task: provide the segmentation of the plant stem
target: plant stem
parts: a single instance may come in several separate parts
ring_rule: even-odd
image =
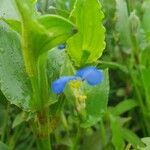
[[[49,99],[49,93],[48,88],[49,90],[47,75],[46,69],[47,65],[47,55],[49,54],[45,53],[41,55],[38,60],[38,65],[37,63],[38,67],[38,82],[40,93],[41,102],[40,102],[42,107],[41,107],[42,109],[46,107],[47,107],[47,106]]]
[[[48,84],[46,71],[47,59],[47,52],[39,57],[37,65],[38,65],[38,82],[40,94],[40,98],[41,110],[40,109],[37,113],[38,123],[38,133],[39,139],[37,140],[38,144],[37,143],[39,150],[51,150],[50,138],[49,133],[50,135],[50,126],[49,121],[50,123],[49,116],[49,112],[48,101],[49,99]]]
[[[135,92],[139,105],[140,109],[141,107],[141,111],[142,115],[141,113],[143,120],[143,121],[142,125],[144,122],[143,133],[147,135],[148,134],[150,134],[150,131],[146,131],[149,130],[149,123],[148,123],[145,115],[146,113],[145,114],[146,109],[143,102],[141,94],[140,95],[141,92],[138,88],[136,84],[136,78],[133,74],[131,69],[130,73],[132,81],[134,86]]]
[[[52,150],[51,147],[50,141],[50,137],[46,137],[48,138],[37,139],[37,142],[36,140],[38,150]]]
[[[78,145],[79,143],[81,130],[79,126],[77,126],[77,132],[75,137],[73,141],[73,145],[71,149],[72,150],[78,150]]]
[[[100,123],[100,127],[101,137],[103,145],[103,147],[105,147],[107,143],[106,132],[105,131],[105,127],[103,121],[103,119]]]
[[[149,126],[150,122],[150,118],[146,116],[147,112],[147,106],[145,106],[149,104],[145,104],[144,100],[142,96],[141,90],[139,88],[137,84],[139,79],[139,78],[136,73],[135,75],[134,72],[133,73],[135,66],[137,70],[136,70],[140,75],[141,73],[141,69],[139,67],[141,62],[140,61],[140,57],[139,59],[140,53],[140,49],[139,49],[137,40],[136,36],[132,33],[130,33],[132,48],[131,59],[130,63],[131,61],[130,67],[129,65],[129,70],[132,81],[134,86],[135,92],[139,105],[141,109],[141,113],[143,121],[143,123],[141,123],[143,127],[143,134],[144,132],[145,136],[150,135],[150,130]],[[140,80],[142,81],[142,79]],[[142,84],[144,83],[140,83]]]
[[[32,124],[35,128],[34,130],[39,142],[38,146],[39,150],[51,150],[49,134],[50,133],[49,116],[49,109],[48,102],[49,98],[48,85],[46,70],[47,58],[47,53],[43,54],[37,58],[35,58],[33,54],[28,48],[29,46],[26,40],[26,32],[24,32],[23,50],[24,61],[25,63],[27,73],[31,81],[33,93],[32,101],[30,101],[32,109],[32,110],[37,112],[37,118],[35,118],[35,120]]]
[[[6,117],[5,115],[6,118],[4,119],[3,132],[2,130],[1,141],[4,142],[5,140],[5,135],[8,131],[7,130],[8,126],[9,114],[9,110],[10,104],[8,103],[6,110],[5,114],[6,112]]]

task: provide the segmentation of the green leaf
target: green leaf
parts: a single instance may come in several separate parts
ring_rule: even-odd
[[[149,69],[150,65],[149,57],[150,55],[150,48],[148,46],[143,52],[142,50],[141,57],[141,63],[144,67],[148,67]]]
[[[17,116],[16,116],[14,121],[13,122],[12,128],[14,128],[19,125],[25,121],[26,121],[26,117],[24,112],[20,112],[22,113],[17,114]]]
[[[118,105],[111,109],[111,113],[113,113],[115,115],[120,115],[138,106],[138,103],[134,100],[130,99],[132,100],[124,100],[118,104]]]
[[[110,117],[111,123],[112,138],[112,144],[114,145],[115,149],[116,150],[120,150],[124,149],[124,145],[125,145],[123,138],[123,134],[121,129],[122,129],[121,125],[117,118],[111,115]]]
[[[3,17],[9,19],[17,19],[18,21],[19,17],[18,14],[14,6],[13,0],[0,0],[0,18]]]
[[[77,32],[74,25],[69,21],[66,19],[59,16],[53,15],[45,15],[40,17],[39,16],[38,21],[44,28],[49,35],[48,39],[45,39],[45,43],[43,43],[44,45],[43,44],[42,50],[39,51],[42,53],[58,45],[59,44],[63,43],[71,36],[75,33]]]
[[[132,144],[133,147],[134,145],[135,149],[138,145],[139,146],[143,147],[144,145],[144,144],[141,140],[135,133],[128,129],[124,128],[122,128],[122,131],[121,131],[125,140],[129,142],[131,144]]]
[[[49,7],[49,10],[53,10],[53,13],[56,13],[67,18],[69,17],[69,13],[73,8],[75,1],[76,0],[68,0],[70,1],[66,0],[55,0],[55,7]]]
[[[49,50],[48,57],[48,64],[47,66],[48,78],[50,86],[50,94],[51,102],[56,102],[60,96],[57,95],[52,92],[51,85],[53,81],[57,79],[61,76],[73,75],[74,71],[74,69],[72,65],[68,56],[67,55],[65,50],[61,50],[56,47],[57,48],[53,48],[50,52]],[[70,96],[67,94],[67,92],[64,93],[68,95],[66,96]]]
[[[7,145],[0,141],[0,150],[9,150],[9,147]]]
[[[3,128],[4,125],[7,117],[6,113],[7,115],[7,111],[5,107],[0,103],[0,131],[2,127]],[[0,100],[1,102],[1,98]]]
[[[0,89],[0,105],[8,106],[7,105],[7,101],[4,95]]]
[[[148,106],[150,106],[150,100],[149,102],[150,98],[150,84],[149,80],[150,74],[150,68],[145,68],[141,69],[141,71],[143,83],[144,88],[145,92],[146,100],[148,101],[146,101]]]
[[[84,65],[89,63],[93,63],[95,61],[101,56],[103,51],[105,47],[105,43],[104,41],[105,35],[105,31],[104,27],[102,23],[102,20],[104,16],[103,12],[101,10],[101,6],[98,0],[77,0],[75,4],[75,6],[71,14],[71,18],[77,26],[78,30],[78,33],[76,34],[67,41],[67,49],[70,56],[77,66]]]
[[[60,76],[60,72],[61,68],[63,65],[65,61],[65,57],[66,55],[64,50],[61,50],[57,48],[53,48],[50,52],[49,50],[48,57],[48,66],[47,68],[49,80],[52,81],[56,79]]]
[[[109,90],[109,82],[108,71],[107,69],[103,71],[104,75],[104,79],[105,78],[102,83],[94,87],[90,86],[91,85],[86,84],[85,91],[85,95],[87,96],[86,103],[86,110],[87,116],[86,121],[83,126],[89,126],[94,125],[94,124],[102,119],[104,113],[107,109],[108,100]]]
[[[103,146],[101,139],[100,141],[101,137],[99,130],[96,132],[94,132],[94,133],[87,136],[83,138],[83,142],[80,149],[85,150],[99,150],[103,149],[102,145]],[[106,149],[109,150],[111,149]]]
[[[0,18],[0,20],[2,20],[7,24],[15,31],[21,34],[21,22],[17,20],[11,19]]]
[[[139,150],[149,150],[150,148],[150,137],[145,137],[141,139],[142,141],[146,146],[144,147],[138,147]]]
[[[102,5],[104,12],[105,15],[107,19],[113,20],[114,19],[116,8],[115,10],[116,4],[115,0],[101,0]],[[109,24],[109,27],[111,27],[111,24]]]
[[[117,15],[116,13],[117,17],[116,29],[119,33],[120,41],[122,45],[129,47],[131,44],[130,37],[129,22],[128,11],[126,1],[122,0],[116,0],[116,5]]]
[[[23,111],[21,112],[16,115],[12,125],[12,128],[14,128],[24,122],[28,122],[30,119],[35,117],[34,113],[28,113]]]
[[[23,59],[21,53],[21,49],[20,38],[17,33],[9,29],[4,23],[0,23],[0,69],[0,86],[1,90],[5,96],[10,102],[12,104],[14,104],[25,109],[29,109],[29,101],[31,98],[31,88],[29,80],[27,76],[26,75],[25,68],[23,63]]]
[[[71,22],[66,19],[65,18],[54,15],[50,15],[38,16],[40,15],[36,12],[34,3],[31,3],[31,0],[23,1],[25,0],[15,0],[16,2],[17,7],[21,16],[22,22],[22,31],[23,47],[26,48],[25,51],[28,51],[33,58],[31,58],[36,60],[42,53],[43,53],[49,50],[57,45],[66,41],[70,36],[74,34],[74,26]],[[25,54],[28,55],[30,54]]]
[[[57,48],[53,48],[50,52],[49,50],[48,57],[48,62],[47,69],[48,79],[50,87],[50,93],[51,97],[50,95],[51,103],[52,101],[55,102],[58,100],[59,96],[53,93],[51,87],[52,82],[57,79],[58,79],[61,73],[60,72],[63,65],[65,61],[66,55],[64,50],[61,50]]]
[[[53,48],[50,52],[49,50],[48,57],[48,65],[47,69],[48,71],[48,75],[50,83],[55,80],[61,76],[73,75],[74,71],[74,69],[72,65],[68,56],[67,55],[65,50],[61,50],[57,48]]]
[[[144,29],[148,40],[150,41],[150,27],[149,29],[150,23],[150,12],[149,14],[150,8],[150,0],[145,0],[143,3],[143,16],[142,25]]]
[[[34,109],[41,109],[47,105],[48,105],[49,95],[47,78],[46,73],[46,66],[47,52],[59,44],[63,43],[71,36],[76,32],[74,29],[74,25],[69,21],[66,19],[59,16],[53,15],[46,15],[40,16],[35,9],[35,5],[34,1],[29,0],[23,1],[25,0],[15,0],[18,9],[21,16],[22,30],[22,37],[21,35],[22,41],[22,47],[25,66],[27,73],[31,80],[33,89],[33,95],[32,107],[34,107]]]
[[[114,69],[118,69],[124,72],[124,73],[128,73],[128,71],[127,67],[121,64],[115,62],[107,61],[97,61],[97,62],[100,66],[100,68],[107,68]]]

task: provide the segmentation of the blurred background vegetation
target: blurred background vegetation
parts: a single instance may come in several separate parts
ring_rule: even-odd
[[[59,128],[53,129],[52,139],[53,147],[57,150],[66,150],[70,148],[73,143],[77,145],[76,149],[87,150],[99,150],[103,149],[108,150],[121,150],[125,149],[127,150],[142,144],[140,139],[144,137],[150,137],[150,12],[150,0],[100,0],[105,17],[103,21],[106,31],[106,48],[102,57],[97,63],[98,68],[109,68],[110,85],[110,89],[108,109],[103,118],[100,122],[90,128],[84,129],[78,128],[78,120],[76,120],[69,114],[67,109],[64,110],[64,114],[62,114],[62,124],[59,124]],[[35,140],[28,123],[26,121],[30,118],[27,118],[25,113],[21,112],[21,110],[15,106],[8,103],[2,93],[0,93],[0,140],[8,145],[11,149],[18,150],[30,150],[35,149]],[[69,19],[69,15],[73,7],[75,0],[38,0],[36,7],[39,12],[43,14],[51,13],[52,14],[58,14]],[[4,150],[8,147],[0,142],[0,150]],[[150,141],[144,138],[143,141],[147,144],[147,149],[148,150],[148,143]],[[57,124],[57,119],[56,117],[52,124]],[[63,116],[67,116],[67,122],[65,117]],[[142,150],[144,148],[138,148]]]

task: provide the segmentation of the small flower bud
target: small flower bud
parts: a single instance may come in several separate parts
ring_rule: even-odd
[[[129,22],[130,28],[131,33],[135,35],[136,34],[138,30],[140,25],[140,21],[138,17],[135,13],[135,12],[136,11],[132,12],[129,18]]]

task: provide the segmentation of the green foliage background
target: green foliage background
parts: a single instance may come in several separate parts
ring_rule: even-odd
[[[51,143],[46,139],[41,139],[35,134],[39,133],[45,135],[47,127],[50,134],[52,149],[67,150],[127,150],[131,149],[144,150],[149,150],[150,142],[150,84],[149,80],[150,76],[150,21],[150,0],[76,0],[38,0],[37,5],[38,12],[35,11],[34,0],[16,0],[18,7],[14,7],[13,1],[7,0],[0,0],[0,82],[1,91],[0,94],[0,150],[50,150],[46,147]],[[102,84],[92,88],[86,84],[82,85],[87,96],[86,107],[86,114],[77,114],[74,103],[75,97],[67,86],[64,93],[60,96],[55,95],[48,87],[55,79],[62,75],[72,75],[77,69],[87,65],[94,65],[98,68],[104,70],[105,79]],[[50,126],[37,126],[38,112],[40,111],[47,114],[45,105],[49,107]],[[30,51],[24,50],[24,54],[29,53],[31,58],[24,58],[25,65],[23,61],[22,48],[22,41]],[[59,50],[57,46],[62,43],[66,43],[67,47],[63,50]],[[37,79],[32,78],[33,72],[38,73]],[[24,69],[33,64],[32,70]],[[48,76],[47,80],[39,77]],[[21,14],[21,20],[18,14],[18,9]],[[34,91],[31,91],[37,87],[40,87]],[[22,31],[25,36],[22,36]]]

